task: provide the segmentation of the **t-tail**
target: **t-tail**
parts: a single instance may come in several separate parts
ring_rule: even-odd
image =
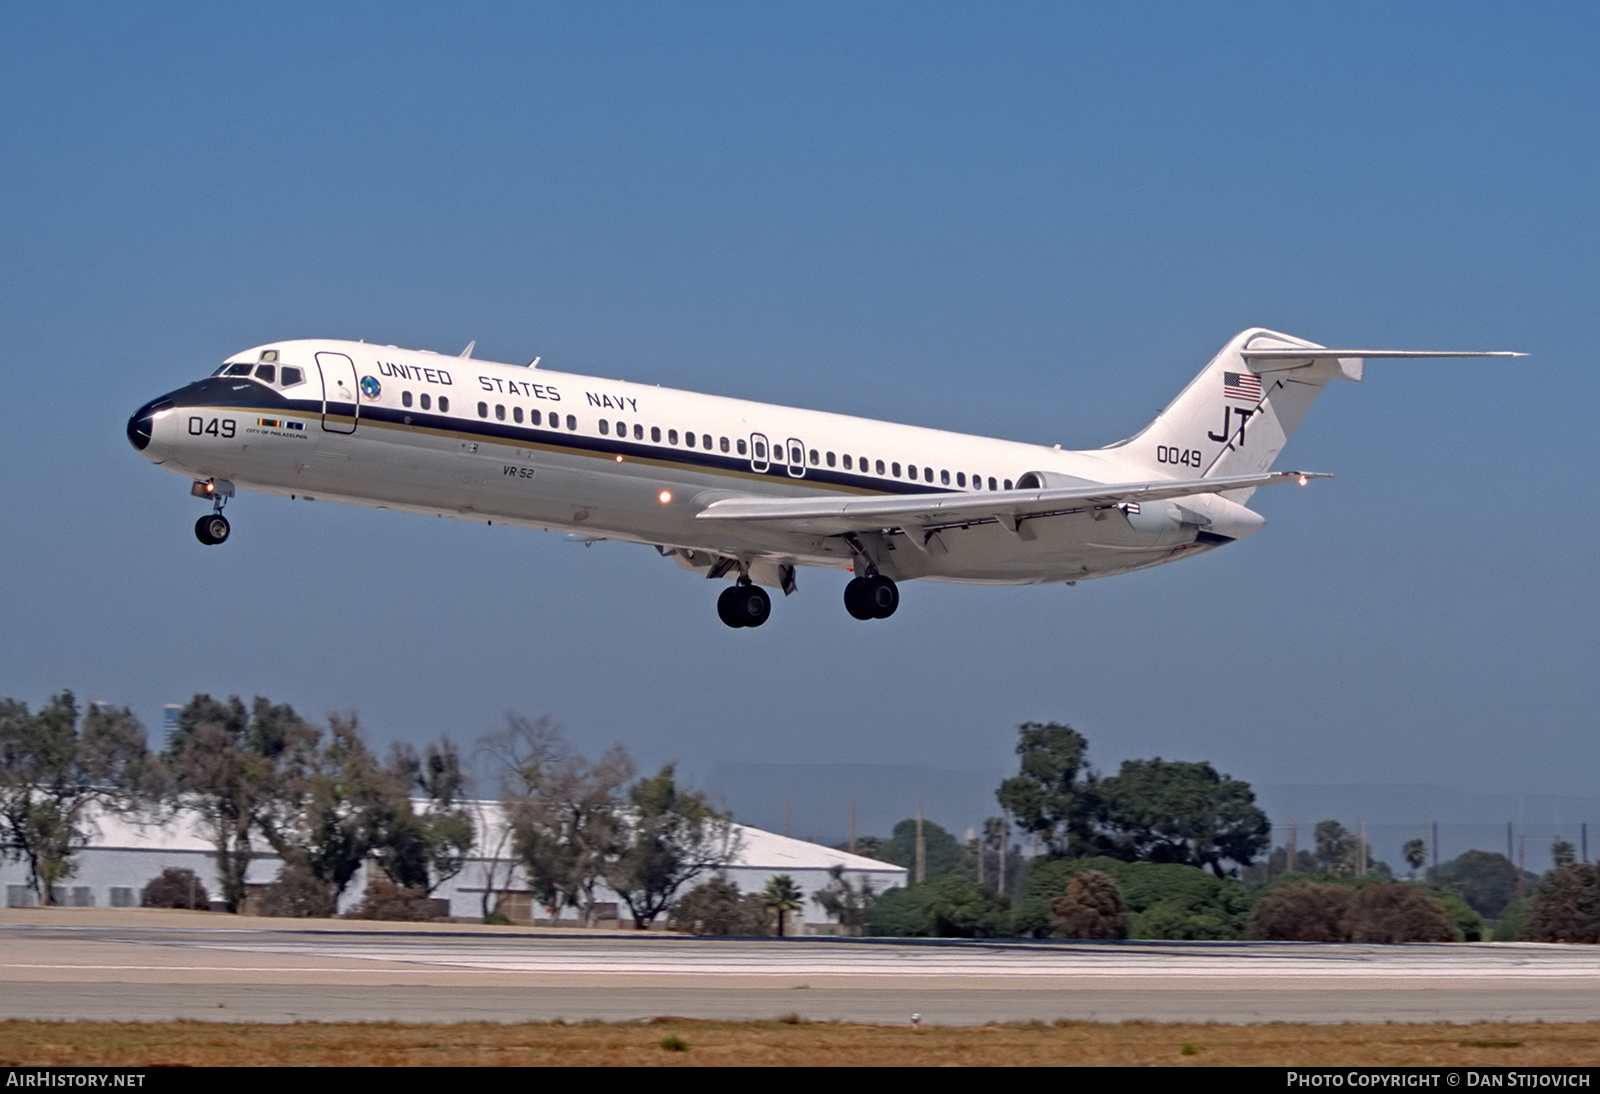
[[[1324,386],[1333,379],[1361,380],[1364,358],[1521,357],[1522,353],[1499,351],[1477,352],[1349,349],[1324,347],[1294,336],[1254,327],[1235,336],[1151,424],[1134,437],[1109,447],[1131,467],[1158,477],[1191,478],[1258,474],[1270,469]],[[1231,491],[1226,495],[1242,503],[1252,491]]]

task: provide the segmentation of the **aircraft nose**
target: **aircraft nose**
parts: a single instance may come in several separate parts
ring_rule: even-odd
[[[154,415],[160,410],[173,405],[169,400],[159,399],[151,401],[134,412],[127,422],[126,431],[129,442],[139,451],[145,450],[151,441]]]

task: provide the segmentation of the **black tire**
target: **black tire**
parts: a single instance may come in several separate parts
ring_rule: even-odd
[[[759,627],[768,620],[771,610],[771,600],[765,590],[757,585],[735,585],[736,594],[732,601],[734,608],[734,614],[740,621],[739,625],[747,627]]]
[[[855,619],[865,621],[875,618],[874,610],[868,598],[869,591],[867,579],[857,577],[848,582],[844,591],[844,601],[847,612]]]
[[[195,525],[195,534],[200,543],[207,545],[215,545],[225,542],[230,534],[231,528],[228,521],[221,514],[213,513],[200,518]]]
[[[720,620],[730,628],[738,628],[746,625],[738,615],[738,594],[742,591],[740,586],[734,585],[727,588],[720,594],[717,603],[717,612]]]
[[[899,604],[898,588],[894,581],[881,575],[867,579],[867,590],[866,601],[873,614],[872,618],[885,619],[894,614]]]

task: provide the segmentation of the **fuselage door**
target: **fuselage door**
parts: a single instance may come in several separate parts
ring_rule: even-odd
[[[805,456],[805,449],[802,441],[791,437],[787,442],[786,448],[787,466],[788,474],[792,477],[799,478],[804,476],[806,471]]]
[[[765,473],[769,468],[768,440],[764,434],[754,433],[750,436],[751,454],[750,458],[751,470],[757,473]]]
[[[348,434],[355,432],[359,414],[359,400],[356,371],[353,361],[343,353],[319,352],[315,356],[320,371],[323,391],[323,427],[325,431]]]

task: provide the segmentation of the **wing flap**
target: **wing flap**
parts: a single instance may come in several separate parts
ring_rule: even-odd
[[[1252,475],[988,492],[856,497],[765,498],[752,496],[717,499],[696,515],[699,520],[754,522],[770,527],[828,535],[911,527],[930,531],[960,525],[1001,522],[1015,528],[1019,521],[1133,502],[1150,501],[1296,482],[1302,485],[1311,478],[1327,478],[1327,474],[1307,472],[1272,472]]]

